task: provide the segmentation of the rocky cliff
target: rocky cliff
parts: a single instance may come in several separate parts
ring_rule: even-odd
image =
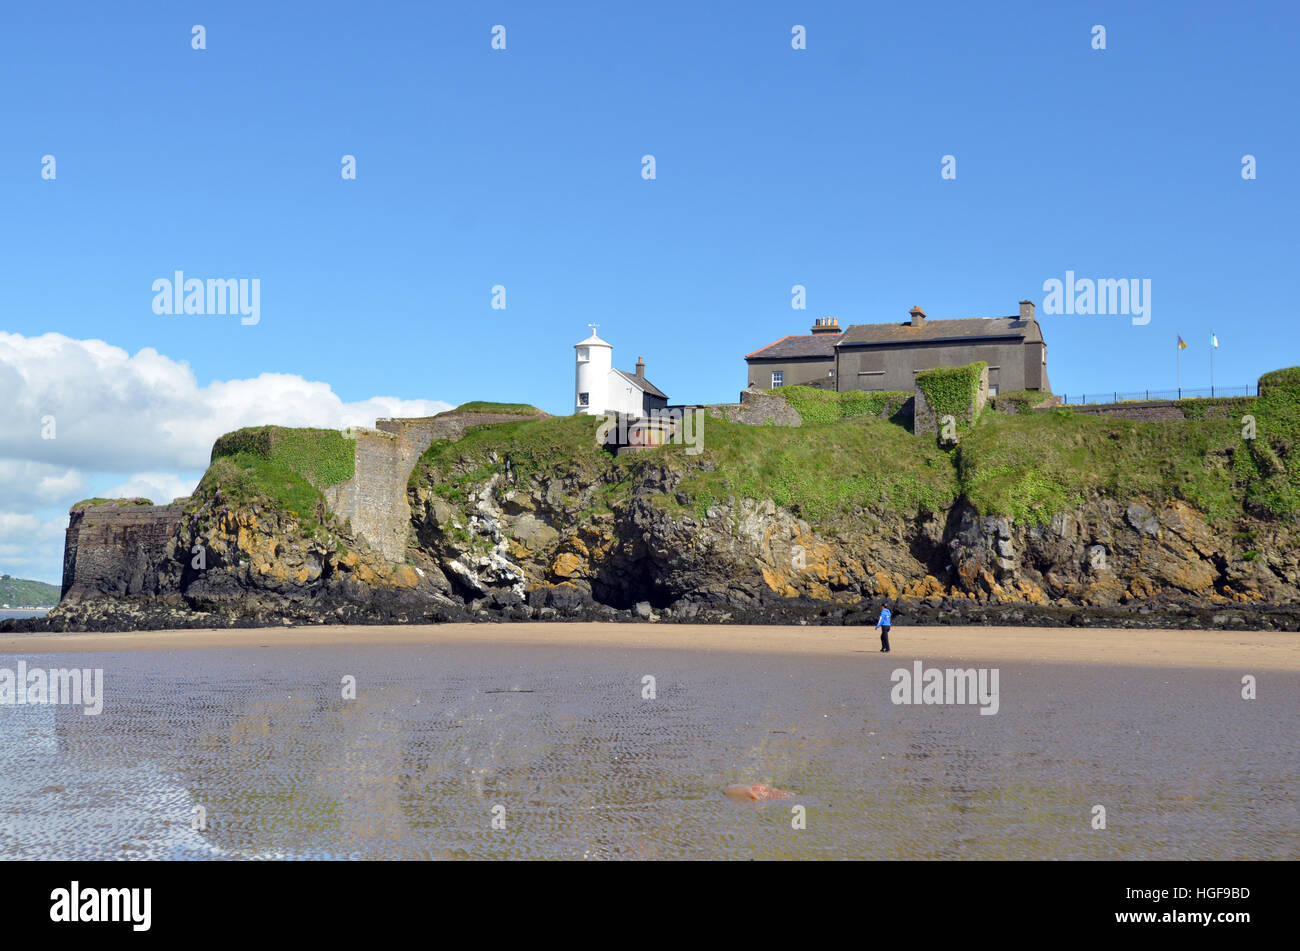
[[[402,557],[392,558],[392,541],[371,545],[308,479],[294,480],[292,460],[236,454],[213,466],[192,499],[170,507],[114,507],[72,515],[64,603],[41,624],[59,629],[309,622],[630,616],[656,620],[871,623],[882,600],[897,602],[899,623],[1023,623],[1300,629],[1300,374],[1288,370],[1255,400],[1188,409],[1185,419],[1144,423],[1054,409],[1039,413],[987,414],[951,448],[875,413],[783,428],[769,415],[755,426],[710,416],[698,455],[673,445],[622,455],[598,445],[592,417],[482,419],[439,429],[387,510],[409,513],[396,536]]]

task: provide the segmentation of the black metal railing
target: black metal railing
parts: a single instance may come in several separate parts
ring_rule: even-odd
[[[1202,388],[1183,388],[1167,390],[1119,391],[1085,394],[1061,394],[1062,405],[1071,405],[1150,401],[1167,401],[1192,398],[1220,398],[1257,396],[1257,385],[1218,387],[1217,386]]]

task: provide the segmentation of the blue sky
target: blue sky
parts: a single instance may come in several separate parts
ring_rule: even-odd
[[[1300,362],[1295,313],[1300,13],[1293,4],[933,3],[908,7],[841,3],[224,3],[6,5],[0,16],[0,329],[29,339],[51,332],[188,364],[197,386],[282,373],[328,384],[341,402],[516,400],[567,413],[572,399],[572,347],[595,322],[625,369],[643,354],[649,377],[675,401],[733,401],[746,380],[743,355],[827,315],[848,323],[900,320],[917,303],[933,318],[1014,314],[1022,297],[1038,301],[1057,393],[1173,387],[1176,333],[1184,337],[1182,385],[1209,385],[1209,332],[1218,333],[1215,382],[1246,385],[1268,370]],[[153,314],[151,282],[180,268],[187,276],[260,278],[261,321]],[[1081,277],[1150,279],[1152,319],[1042,315],[1043,283],[1071,269]],[[196,478],[191,462],[78,459],[88,495],[146,469]],[[807,311],[790,309],[792,284],[807,287]],[[357,180],[340,177],[342,155],[356,156]],[[807,27],[807,50],[791,49],[793,25]],[[41,180],[43,155],[56,156],[57,179]],[[642,155],[655,155],[657,179],[642,180]],[[1258,179],[1242,180],[1244,154],[1256,156]],[[206,27],[206,50],[191,49],[192,25]],[[942,156],[956,157],[957,179],[940,178]],[[493,25],[506,26],[506,50],[491,49]],[[1106,50],[1092,49],[1093,25],[1106,27]],[[495,284],[506,287],[506,310],[490,307]],[[12,438],[0,457],[32,459]]]

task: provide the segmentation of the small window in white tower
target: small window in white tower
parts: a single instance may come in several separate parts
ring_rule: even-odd
[[[589,394],[585,392],[580,392],[578,395],[578,399],[579,405],[585,407],[589,405]]]
[[[588,362],[589,358],[589,349],[584,347],[578,349],[577,357],[578,362]]]

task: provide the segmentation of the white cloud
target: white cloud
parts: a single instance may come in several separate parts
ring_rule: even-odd
[[[445,402],[378,397],[346,404],[327,383],[308,381],[297,375],[266,373],[252,379],[219,381],[200,387],[189,365],[146,348],[133,355],[99,340],[77,340],[53,333],[32,337],[0,332],[0,405],[7,409],[0,421],[0,459],[23,460],[84,470],[128,472],[205,469],[214,439],[226,432],[246,426],[270,424],[332,428],[372,424],[378,416],[428,416],[452,408]]]
[[[60,505],[73,500],[83,492],[87,481],[84,474],[75,469],[22,460],[0,458],[0,505],[12,510],[29,510]]]
[[[64,538],[67,521],[66,515],[44,518],[29,514],[0,511],[0,572],[22,578],[30,578],[56,584],[61,577]]]
[[[433,415],[453,407],[446,402],[378,397],[346,403],[327,384],[288,374],[266,373],[251,379],[216,381],[200,387],[189,365],[146,347],[134,355],[100,340],[78,340],[55,333],[34,337],[0,332],[0,568],[18,576],[58,578],[67,505],[90,493],[108,497],[145,496],[162,503],[190,493],[207,464],[213,442],[222,434],[242,427],[269,424],[331,428],[370,426],[380,417]],[[91,493],[87,485],[106,476],[126,479],[112,489]]]
[[[166,504],[177,498],[190,495],[197,484],[199,477],[187,478],[171,473],[140,473],[130,477],[127,481],[97,494],[105,498],[131,498],[142,497],[151,499],[156,504]]]

